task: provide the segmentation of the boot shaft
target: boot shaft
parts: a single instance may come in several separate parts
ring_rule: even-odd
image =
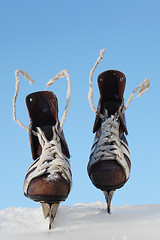
[[[58,116],[58,101],[56,96],[53,92],[49,91],[39,91],[41,92],[36,92],[28,95],[26,98],[26,103],[30,119],[30,126],[29,137],[32,155],[33,160],[36,160],[41,154],[42,150],[39,142],[37,137],[33,134],[32,130],[36,131],[37,127],[39,127],[44,131],[46,136],[49,141],[52,140],[53,134],[52,130],[52,126],[55,126],[57,130],[57,134],[59,135],[61,142],[62,147],[62,151],[65,156],[69,158],[70,156],[68,147],[64,136],[63,131],[60,131],[60,126]]]
[[[48,125],[55,125],[58,120],[58,101],[56,96],[53,92],[49,91],[39,91],[41,92],[36,92],[28,95],[26,98],[26,103],[28,110],[30,119],[33,127],[36,126],[36,127],[40,127]]]
[[[100,98],[102,102],[109,101],[122,101],[125,87],[126,82],[126,78],[124,74],[122,72],[115,70],[110,70],[103,72],[98,76],[98,80],[97,78],[100,94]]]
[[[109,116],[115,114],[119,109],[124,100],[123,96],[125,88],[126,81],[126,77],[125,76],[122,72],[115,70],[109,70],[104,72],[103,72],[99,75],[97,79],[100,95],[100,97],[97,109],[99,113],[104,114],[104,112],[107,108],[108,114]],[[101,126],[101,118],[97,114],[93,128],[93,133],[95,133]],[[124,133],[128,134],[126,126],[126,123],[124,114],[122,114],[122,116],[120,112],[121,127],[122,128],[121,132],[126,132]]]

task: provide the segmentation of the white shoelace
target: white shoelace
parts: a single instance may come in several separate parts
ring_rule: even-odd
[[[126,175],[126,179],[128,179],[130,174],[130,171],[127,163],[125,159],[124,154],[130,159],[130,155],[128,146],[127,145],[124,141],[119,138],[119,124],[120,126],[119,120],[117,120],[115,116],[111,115],[111,117],[107,118],[103,121],[102,120],[101,129],[101,133],[100,138],[96,138],[93,144],[91,151],[90,160],[88,168],[90,170],[91,167],[96,164],[100,161],[112,160],[116,160],[122,167],[124,170]]]
[[[70,164],[67,158],[62,152],[62,150],[59,136],[58,135],[55,127],[52,127],[53,133],[53,139],[50,141],[48,141],[43,131],[39,128],[37,128],[38,132],[37,134],[40,144],[42,148],[42,153],[39,159],[36,160],[31,166],[28,171],[28,175],[25,181],[24,186],[24,192],[27,194],[28,187],[31,180],[38,177],[44,175],[42,174],[46,174],[48,175],[46,179],[48,181],[52,180],[56,180],[57,175],[55,174],[60,172],[70,185],[70,189],[71,189],[72,181],[72,177],[70,168]]]

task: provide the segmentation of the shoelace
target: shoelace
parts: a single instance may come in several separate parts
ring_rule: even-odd
[[[52,128],[53,132],[53,139],[50,141],[48,141],[43,131],[39,128],[37,128],[37,134],[40,144],[42,148],[42,153],[39,159],[36,160],[31,166],[28,171],[27,177],[25,181],[24,188],[24,192],[27,193],[28,186],[32,179],[36,178],[43,175],[43,174],[47,174],[48,175],[46,180],[51,180],[55,179],[56,181],[56,176],[58,176],[54,173],[58,173],[60,172],[70,185],[70,189],[71,189],[72,179],[72,177],[70,169],[70,164],[68,160],[62,152],[61,146],[60,139],[56,131],[55,127]]]
[[[101,133],[100,138],[96,138],[92,148],[91,151],[91,160],[90,165],[95,164],[99,161],[108,160],[115,160],[122,166],[124,170],[126,175],[126,179],[128,179],[130,174],[129,168],[124,156],[124,153],[130,160],[130,155],[129,150],[127,145],[124,141],[119,138],[119,126],[120,124],[115,115],[111,115],[111,117],[107,118],[102,121],[101,128]]]

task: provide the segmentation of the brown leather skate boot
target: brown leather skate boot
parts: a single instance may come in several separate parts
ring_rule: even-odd
[[[48,91],[42,91],[40,92],[33,93],[27,96],[26,101],[27,106],[31,122],[30,127],[29,135],[31,147],[32,155],[34,162],[29,169],[25,179],[24,186],[24,192],[25,196],[35,201],[41,202],[45,218],[49,217],[50,224],[49,225],[49,229],[51,229],[51,223],[53,222],[59,203],[67,198],[71,188],[72,181],[72,177],[69,160],[70,156],[68,148],[63,132],[60,128],[58,117],[58,102],[56,96],[52,92]]]
[[[100,97],[97,111],[93,102],[93,90],[92,77],[93,73],[97,66],[100,62],[106,50],[102,49],[98,58],[95,64],[90,73],[89,80],[89,84],[90,84],[88,96],[89,103],[93,112],[96,113],[96,117],[93,129],[93,133],[96,133],[90,156],[89,161],[87,168],[89,177],[94,185],[96,187],[102,190],[106,198],[108,214],[110,211],[111,200],[115,190],[122,187],[126,182],[129,179],[131,166],[130,155],[128,145],[125,134],[128,134],[126,126],[125,118],[124,113],[127,109],[136,92],[139,91],[137,95],[139,97],[145,92],[147,91],[150,85],[150,79],[146,78],[132,93],[127,101],[126,105],[124,107],[124,101],[123,97],[125,86],[126,80],[125,76],[122,72],[114,70],[109,70],[102,73],[98,76],[98,84],[100,93]]]
[[[60,132],[59,126],[58,113],[58,102],[56,96],[52,92],[46,91],[39,92],[33,93],[27,96],[26,101],[27,106],[31,122],[29,135],[33,160],[35,160],[29,169],[25,179],[24,188],[25,196],[30,198],[35,201],[51,203],[55,201],[62,201],[66,199],[70,191],[71,186],[71,176],[70,165],[67,158],[71,157],[70,156],[67,144],[64,137],[63,132]]]
[[[19,79],[18,75],[21,74],[32,83],[34,82],[30,76],[25,72],[21,70],[17,70],[15,73],[16,79],[16,89],[13,101],[13,117],[16,122],[27,131],[29,132],[29,136],[32,154],[34,162],[30,167],[25,178],[24,185],[24,192],[25,196],[35,201],[41,202],[44,215],[45,218],[49,217],[49,228],[50,230],[60,202],[66,199],[71,189],[72,181],[72,175],[69,160],[70,156],[67,144],[62,130],[68,109],[71,91],[70,80],[69,75],[67,70],[63,70],[47,83],[49,87],[58,79],[66,76],[68,82],[67,103],[60,124],[58,118],[58,103],[56,95],[50,91],[42,91],[29,94],[26,98],[26,102],[31,123],[29,128],[23,125],[16,117],[16,101],[19,89]]]
[[[94,186],[102,190],[105,194],[113,195],[113,191],[123,186],[129,177],[131,165],[128,144],[124,134],[125,132],[127,135],[127,131],[124,114],[122,114],[123,99],[123,95],[125,87],[126,79],[124,74],[118,71],[114,70],[110,70],[102,73],[98,76],[98,84],[100,92],[100,97],[98,107],[98,113],[99,113],[96,117],[93,129],[93,133],[96,133],[94,142],[91,151],[90,159],[88,165],[88,173],[91,180]],[[110,212],[110,206],[108,210]]]

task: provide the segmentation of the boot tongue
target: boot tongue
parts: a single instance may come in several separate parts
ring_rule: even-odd
[[[44,132],[46,137],[48,141],[51,141],[53,138],[53,134],[52,125],[49,125],[45,126],[41,126],[41,130]]]
[[[99,75],[97,81],[98,79],[98,83],[100,94],[100,98],[101,96],[102,101],[107,101],[115,96],[115,95],[121,99],[123,98],[123,96],[126,80],[125,76],[122,72],[115,70],[109,70],[104,72]]]
[[[26,102],[30,118],[31,122],[32,122],[33,126],[38,127],[36,126],[40,127],[50,125],[55,125],[58,120],[58,105],[56,96],[51,92],[47,91],[43,91],[39,92],[33,93],[26,97]]]
[[[114,115],[118,110],[120,105],[120,103],[116,101],[107,101],[109,102],[105,102],[104,105],[104,109],[105,113],[107,109],[108,116]]]

